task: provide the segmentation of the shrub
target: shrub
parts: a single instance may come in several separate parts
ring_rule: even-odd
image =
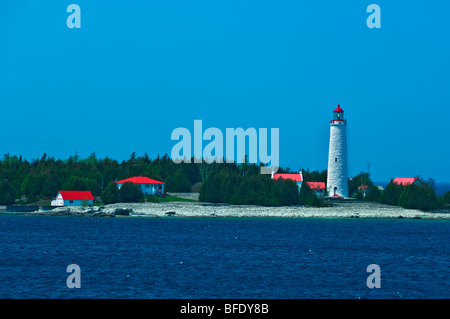
[[[398,205],[400,196],[402,194],[404,187],[403,185],[399,185],[395,183],[391,180],[391,182],[387,185],[385,190],[381,193],[379,201],[382,203],[392,205]]]
[[[381,194],[382,193],[378,187],[374,185],[372,185],[366,189],[366,195],[364,198],[364,200],[369,201],[379,201]]]
[[[0,183],[0,205],[7,205],[14,204],[15,200],[14,192],[12,188],[9,183],[5,180],[2,180]]]
[[[450,204],[450,191],[448,191],[443,195],[443,199],[445,203]]]
[[[316,195],[314,191],[310,189],[310,188],[306,182],[303,182],[301,186],[300,193],[299,203],[302,205],[313,206],[320,206],[320,202]]]
[[[117,182],[111,181],[106,187],[104,191],[102,192],[101,197],[102,201],[106,204],[110,204],[119,202],[120,199],[119,194],[119,190],[116,183]]]
[[[134,183],[130,182],[126,182],[124,183],[123,183],[119,191],[119,196],[120,202],[143,202],[144,200],[144,196],[142,192]]]

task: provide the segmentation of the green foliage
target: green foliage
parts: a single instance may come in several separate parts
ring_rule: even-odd
[[[450,204],[450,191],[448,191],[443,195],[443,199],[444,203],[449,204]]]
[[[419,186],[415,184],[407,185],[404,190],[401,194],[399,198],[398,205],[407,208],[418,209],[427,211],[439,208],[438,205],[437,197],[433,189],[429,186],[425,184]]]
[[[199,200],[204,202],[225,203],[245,205],[282,206],[299,204],[298,190],[295,182],[288,180],[272,180],[269,175],[260,175],[258,165],[245,164],[241,164],[237,170],[229,166],[209,176],[204,182],[200,191]]]
[[[370,174],[366,172],[359,172],[361,173],[351,179],[348,184],[350,194],[358,199],[362,200],[371,201],[379,201],[382,191],[375,186],[370,177]]]
[[[14,204],[15,200],[14,192],[13,189],[8,182],[9,181],[3,180],[0,183],[0,205],[9,205]]]
[[[380,196],[379,202],[390,205],[398,205],[399,199],[401,195],[404,190],[404,186],[403,185],[399,185],[395,183],[391,180],[390,182]]]
[[[201,172],[202,164],[192,163],[185,163],[175,164],[167,155],[151,160],[146,153],[142,158],[133,153],[129,159],[120,163],[110,158],[98,159],[93,152],[88,158],[84,159],[77,154],[65,160],[56,159],[45,154],[40,158],[27,161],[19,157],[6,154],[0,161],[0,178],[7,180],[13,191],[15,198],[20,198],[22,194],[27,196],[27,202],[32,202],[42,197],[48,197],[55,196],[59,190],[90,190],[95,197],[102,194],[105,189],[103,185],[108,185],[110,182],[135,176],[144,176],[165,182],[167,191],[189,191],[192,185],[202,181]]]
[[[303,168],[302,172],[303,178],[304,181],[313,182],[327,182],[327,170],[326,170],[319,172],[318,170],[310,172],[309,169],[305,170]]]
[[[209,176],[203,184],[199,195],[199,201],[217,203],[222,202],[222,198],[223,194],[220,193],[221,182],[222,182],[220,178],[216,175],[211,175],[213,176]]]
[[[300,193],[300,198],[299,202],[301,205],[312,206],[320,206],[321,204],[315,192],[312,190],[310,188],[306,182],[303,182],[301,186]]]
[[[87,183],[85,178],[83,178],[76,176],[70,176],[68,180],[63,184],[63,190],[80,191],[87,191],[88,189]]]
[[[348,186],[349,194],[354,194],[355,192],[358,199],[363,199],[363,195],[362,191],[358,188],[362,186],[366,186],[367,185],[368,187],[366,191],[366,195],[367,195],[367,191],[374,185],[370,178],[370,174],[366,172],[360,172],[357,176],[353,177],[352,180],[349,181]]]
[[[63,184],[63,190],[87,191],[91,191],[94,196],[96,196],[100,194],[101,190],[99,186],[97,181],[93,179],[80,177],[78,176],[70,176],[68,180]]]
[[[444,207],[444,197],[437,197],[433,188],[425,183],[418,184],[413,184],[405,186],[396,184],[391,181],[387,186],[380,196],[380,202],[391,205],[397,205],[411,209],[418,209],[428,211]]]
[[[119,190],[116,183],[117,182],[111,181],[106,187],[104,191],[102,192],[101,197],[102,200],[104,204],[111,204],[119,202],[120,200]]]
[[[142,192],[135,184],[130,182],[123,183],[119,191],[119,201],[122,202],[143,202],[144,200],[144,196]]]
[[[188,179],[188,176],[181,170],[177,170],[174,175],[167,177],[166,182],[166,191],[171,192],[188,192],[190,191],[191,185]]]
[[[366,190],[366,195],[364,198],[364,200],[369,201],[379,201],[382,192],[377,186],[373,185],[371,186],[369,186]]]
[[[151,202],[159,203],[164,202],[194,202],[196,201],[192,199],[182,198],[181,197],[166,195],[168,196],[162,197],[149,195],[147,196],[146,197],[146,201]]]

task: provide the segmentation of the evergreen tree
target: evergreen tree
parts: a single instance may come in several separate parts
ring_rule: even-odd
[[[80,191],[85,191],[89,190],[86,182],[85,179],[82,178],[78,176],[70,176],[68,180],[63,184],[63,190]]]
[[[101,198],[104,204],[111,204],[119,202],[120,200],[119,190],[117,186],[117,182],[112,181],[111,182],[110,181],[101,195]]]
[[[387,185],[385,190],[384,190],[380,196],[380,202],[385,204],[392,205],[398,205],[399,203],[399,199],[404,189],[404,185],[399,185],[395,183],[391,180],[391,182]]]
[[[381,195],[381,191],[377,186],[373,185],[371,186],[369,186],[366,190],[366,194],[364,198],[364,200],[369,201],[379,201]]]
[[[448,191],[444,194],[443,199],[446,204],[450,204],[450,191]]]
[[[303,205],[312,206],[320,206],[320,202],[316,195],[314,191],[310,189],[310,188],[306,182],[303,182],[300,189],[299,202],[299,204]]]
[[[12,188],[6,180],[2,180],[0,183],[0,205],[9,205],[14,204],[15,200],[14,192]]]
[[[130,182],[123,183],[119,191],[119,196],[120,202],[142,202],[144,201],[144,197],[142,192],[135,184]]]

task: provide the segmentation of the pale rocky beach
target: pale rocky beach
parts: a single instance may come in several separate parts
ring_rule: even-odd
[[[324,207],[291,206],[283,207],[269,207],[249,205],[240,205],[218,204],[198,202],[183,202],[141,203],[120,203],[102,206],[88,207],[62,207],[54,209],[50,211],[40,211],[35,213],[50,215],[72,215],[97,216],[117,216],[122,215],[148,217],[171,217],[171,218],[182,217],[263,217],[308,218],[399,218],[432,219],[450,219],[450,214],[449,210],[426,212],[394,206],[386,205],[374,202],[366,202],[351,200],[341,200],[339,201],[332,201],[332,206]],[[177,196],[196,200],[195,194],[172,194]]]

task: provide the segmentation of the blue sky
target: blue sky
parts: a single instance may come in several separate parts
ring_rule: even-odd
[[[344,109],[348,122],[348,139],[349,175],[355,175],[366,170],[369,161],[372,178],[377,181],[420,175],[442,182],[450,182],[450,104],[450,29],[447,22],[450,5],[449,1],[252,1],[248,0],[168,1],[22,1],[2,0],[0,4],[0,154],[9,153],[32,159],[46,153],[57,158],[65,158],[76,153],[85,158],[95,151],[98,157],[127,159],[132,152],[142,155],[146,152],[153,158],[170,152],[175,142],[169,139],[174,128],[185,127],[193,131],[194,119],[202,119],[204,128],[217,127],[224,131],[228,127],[280,128],[280,167],[327,169],[329,122],[337,103]],[[68,29],[66,7],[73,2],[81,7],[81,29]],[[381,29],[368,29],[366,7],[373,2],[381,7]]]

